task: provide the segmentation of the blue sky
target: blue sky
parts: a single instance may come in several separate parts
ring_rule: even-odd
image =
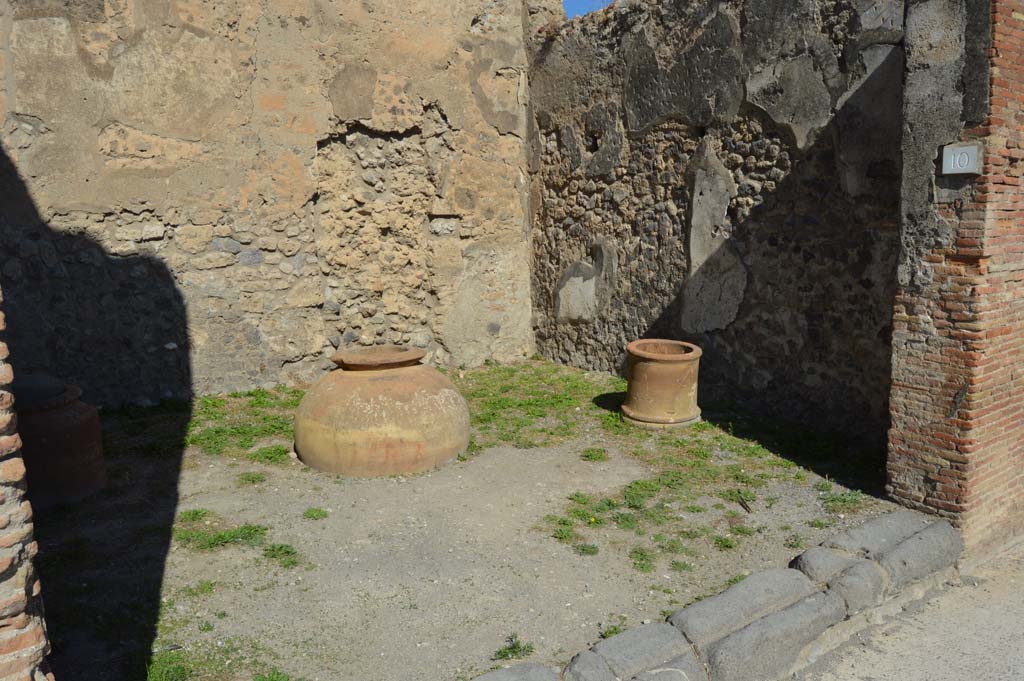
[[[605,7],[612,4],[613,0],[564,0],[564,4],[567,15],[571,18],[583,14]]]

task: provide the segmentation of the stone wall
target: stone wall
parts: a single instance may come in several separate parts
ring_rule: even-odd
[[[773,0],[621,3],[558,28],[538,28],[531,65],[531,94],[539,131],[534,157],[539,171],[535,185],[534,306],[539,350],[552,359],[594,369],[619,370],[628,340],[658,336],[696,341],[705,351],[701,369],[703,397],[737,400],[823,428],[842,428],[881,443],[887,424],[891,314],[899,244],[898,197],[903,5],[895,1]]]
[[[49,649],[43,616],[39,581],[32,563],[38,547],[33,537],[32,509],[26,497],[25,467],[21,457],[21,442],[18,435],[13,395],[9,390],[13,375],[6,338],[6,320],[3,313],[4,293],[0,288],[0,679],[15,681],[53,681],[45,667],[45,657]]]
[[[973,556],[980,556],[1024,535],[1024,375],[1020,369],[1024,356],[1024,99],[1024,3],[1019,0],[929,0],[912,4],[907,15],[907,92],[905,114],[902,233],[903,241],[893,340],[892,425],[889,438],[889,492],[903,504],[947,516],[960,527]],[[959,142],[980,144],[981,175],[945,175],[939,172],[942,146]]]
[[[0,6],[0,139],[11,161],[3,170],[28,185],[28,197],[5,197],[0,213],[0,264],[19,367],[44,368],[83,385],[89,398],[99,402],[144,401],[310,379],[325,366],[325,358],[338,345],[397,342],[426,347],[436,363],[473,365],[488,359],[513,360],[533,352],[530,327],[526,67],[521,5],[488,0],[363,2],[359,0],[225,0],[16,0]]]

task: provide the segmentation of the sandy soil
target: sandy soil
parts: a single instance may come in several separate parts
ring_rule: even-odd
[[[372,481],[336,479],[297,464],[278,468],[191,454],[182,478],[179,511],[205,507],[232,524],[255,523],[271,527],[267,541],[289,543],[299,550],[304,565],[286,571],[259,557],[259,549],[237,546],[204,553],[175,545],[170,554],[162,592],[173,601],[173,618],[186,623],[174,636],[187,641],[219,641],[234,637],[257,640],[284,672],[313,681],[340,679],[364,681],[467,679],[496,665],[490,658],[513,631],[536,647],[531,660],[564,664],[574,653],[596,641],[603,627],[624,622],[627,626],[658,618],[739,574],[769,566],[783,565],[800,550],[784,545],[795,530],[810,544],[858,519],[841,519],[829,529],[807,528],[805,521],[822,515],[812,473],[804,483],[771,481],[761,496],[779,498],[770,509],[759,503],[745,523],[760,530],[729,552],[699,545],[692,573],[669,571],[665,557],[653,573],[637,572],[628,558],[631,535],[611,527],[597,528],[586,537],[604,547],[597,556],[581,556],[551,538],[543,517],[563,512],[572,491],[609,495],[650,472],[633,458],[614,452],[608,461],[595,463],[579,460],[580,444],[546,449],[492,449],[470,460],[421,477]],[[707,498],[708,513],[692,514],[696,522],[727,529],[723,511],[709,508],[721,499]],[[181,590],[202,580],[217,582],[212,595],[182,598]],[[240,487],[237,476],[246,469],[265,473],[266,483]],[[330,511],[328,519],[306,520],[301,515],[310,505]],[[886,504],[873,502],[866,514],[882,511]],[[203,622],[214,624],[213,631],[199,632]]]

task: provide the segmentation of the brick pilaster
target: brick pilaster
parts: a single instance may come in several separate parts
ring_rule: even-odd
[[[991,0],[992,47],[987,53],[990,83],[987,116],[980,126],[963,131],[961,138],[984,143],[984,167],[965,197],[936,200],[935,213],[955,231],[951,240],[923,255],[924,286],[901,287],[895,303],[893,377],[891,400],[892,427],[889,439],[889,491],[905,504],[945,515],[961,527],[970,550],[981,554],[1024,535],[1024,188],[1024,0]]]
[[[2,311],[3,293],[0,289],[0,681],[52,681],[53,677],[45,670],[45,657],[48,651],[48,644],[42,612],[39,580],[33,568],[33,558],[37,549],[33,536],[32,510],[25,494],[25,469],[21,456],[21,443],[18,435],[13,396],[9,389],[14,374],[8,359],[8,347],[2,340],[7,325]]]

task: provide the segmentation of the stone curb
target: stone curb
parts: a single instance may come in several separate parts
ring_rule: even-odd
[[[874,519],[831,538],[796,557],[788,568],[768,570],[753,575],[723,592],[673,613],[666,623],[644,625],[605,639],[575,656],[561,674],[538,664],[524,664],[497,670],[476,678],[484,681],[778,681],[807,665],[810,651],[833,646],[856,632],[855,624],[869,619],[872,611],[887,612],[886,605],[908,598],[920,598],[927,584],[954,569],[964,547],[959,534],[949,523],[909,511],[898,511]]]

